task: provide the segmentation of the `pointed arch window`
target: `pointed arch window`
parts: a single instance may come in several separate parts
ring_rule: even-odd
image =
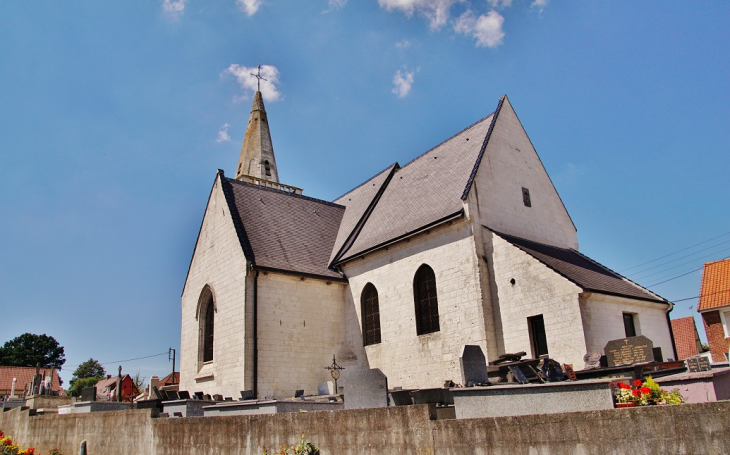
[[[438,332],[440,329],[435,275],[433,269],[424,263],[417,271],[415,275],[413,284],[414,292],[416,322],[417,334],[419,335]]]
[[[379,314],[379,303],[377,290],[372,283],[368,283],[363,290],[361,296],[361,307],[362,323],[363,341],[365,346],[381,343],[380,319]]]
[[[199,298],[197,317],[199,325],[199,334],[198,353],[199,369],[204,363],[212,361],[214,357],[214,337],[215,317],[216,309],[214,293],[211,287],[206,285],[203,289]]]
[[[265,169],[265,173],[267,176],[271,176],[271,171],[270,164],[268,160],[266,160],[264,161]]]
[[[213,361],[214,330],[214,309],[213,302],[211,297],[205,313],[204,328],[204,333],[203,362]]]

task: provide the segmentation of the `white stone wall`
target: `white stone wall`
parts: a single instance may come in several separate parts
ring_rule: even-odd
[[[619,339],[626,337],[623,320],[623,313],[632,313],[636,315],[634,319],[637,335],[643,335],[651,339],[655,347],[661,347],[664,358],[674,358],[670,332],[666,314],[668,305],[594,293],[585,293],[580,301],[585,326],[587,347],[590,352],[599,352],[605,355],[604,348],[608,341]]]
[[[369,367],[381,369],[388,378],[389,387],[399,386],[410,388],[441,387],[447,378],[461,383],[459,357],[463,344],[475,344],[487,351],[477,254],[469,222],[456,223],[415,237],[345,264],[344,271],[349,280],[350,302],[357,316],[356,326],[347,328],[351,337],[355,331],[362,346],[360,295],[366,283],[372,283],[378,291],[382,343],[365,347]],[[438,301],[440,332],[418,336],[416,330],[413,279],[417,269],[423,264],[428,264],[435,272]],[[346,389],[346,380],[341,383]]]
[[[507,241],[485,229],[485,249],[491,253],[489,268],[492,273],[493,287],[492,299],[500,318],[496,322],[498,332],[503,336],[505,352],[513,352],[525,351],[529,356],[533,356],[528,325],[528,317],[543,315],[545,326],[549,356],[559,362],[573,364],[577,369],[582,368],[586,347],[579,298],[582,289]],[[511,279],[515,279],[515,284],[511,284]]]
[[[330,372],[324,368],[331,364],[333,354],[342,356],[345,309],[345,283],[327,281],[288,275],[261,272],[258,281],[258,383],[259,398],[292,398],[296,389],[304,389],[305,394],[317,394],[318,383],[331,380]]]
[[[555,246],[578,249],[577,234],[571,220],[527,135],[508,100],[505,99],[475,179],[475,187],[470,196],[476,204],[473,215],[477,223],[485,225],[497,231]],[[531,207],[524,206],[522,191],[523,186],[529,190],[531,201]]]
[[[244,355],[245,321],[246,261],[232,221],[219,178],[217,177],[209,200],[182,297],[181,351],[180,356],[181,390],[200,391],[238,397],[239,391],[245,388],[243,382],[245,363]],[[199,366],[199,323],[196,314],[200,294],[206,284],[212,288],[216,306],[214,335],[214,360],[209,364]]]

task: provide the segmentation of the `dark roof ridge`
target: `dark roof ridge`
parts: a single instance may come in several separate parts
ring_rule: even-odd
[[[333,200],[339,200],[351,193],[360,188],[385,172],[395,166],[395,167],[400,168],[399,163],[396,161],[388,166],[357,186],[351,189],[345,193],[338,197]]]
[[[480,119],[458,132],[453,135],[447,139],[412,159],[404,165],[399,168],[403,169],[417,160],[421,158],[452,139],[461,134],[474,127],[491,116],[497,112],[495,111]]]
[[[490,126],[484,139],[480,151],[461,197],[462,200],[465,200],[469,192],[477,173],[479,167],[495,125],[504,101],[507,97],[505,93],[500,99],[497,107],[493,114]]]
[[[238,184],[268,191],[297,198],[308,200],[313,202],[340,208],[346,208],[343,205],[328,201],[303,195],[264,186],[250,183],[226,177],[221,173],[222,176],[226,181]]]

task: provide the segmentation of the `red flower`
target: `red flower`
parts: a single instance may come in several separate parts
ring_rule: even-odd
[[[640,395],[640,391],[638,389],[634,389],[633,391],[632,389],[632,394],[637,397]]]
[[[647,387],[641,387],[639,390],[644,394],[649,394],[651,391],[651,389]]]
[[[620,388],[625,389],[629,389],[630,387],[630,386],[621,382],[619,382],[618,385]]]
[[[637,379],[638,380],[634,380],[633,385],[637,387],[641,386],[642,385],[642,381]]]

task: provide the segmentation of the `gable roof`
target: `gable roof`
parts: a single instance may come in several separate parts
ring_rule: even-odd
[[[330,252],[332,251],[345,208],[337,204],[258,185],[227,178],[220,172],[222,187],[244,254],[257,268],[341,280],[341,275],[328,269]]]
[[[490,229],[494,233],[536,259],[580,287],[585,291],[589,291],[669,304],[666,300],[631,281],[573,249],[566,249],[548,245],[497,232]]]
[[[730,305],[730,257],[722,260],[706,263],[704,265],[702,280],[700,290],[700,296],[697,310],[702,311]]]
[[[681,360],[698,355],[700,352],[698,348],[700,343],[693,316],[689,316],[684,318],[672,319],[671,322],[672,332],[676,347],[677,355],[677,360]]]
[[[341,263],[391,242],[412,234],[424,228],[463,214],[462,196],[470,184],[474,168],[485,147],[496,114],[491,114],[416,158],[401,168],[394,168],[395,172],[379,194],[379,198],[364,222],[351,245],[334,258],[337,263]]]
[[[9,394],[12,387],[12,382],[13,378],[17,378],[15,392],[16,396],[23,396],[24,390],[31,383],[37,367],[28,367],[0,366],[0,395]],[[56,391],[63,392],[59,379],[58,370],[51,368],[40,368],[39,374],[51,375],[51,390]]]
[[[159,380],[159,384],[162,386],[170,385],[175,384],[180,384],[180,372],[175,372],[174,375],[174,383],[173,380],[173,374],[171,373]]]

